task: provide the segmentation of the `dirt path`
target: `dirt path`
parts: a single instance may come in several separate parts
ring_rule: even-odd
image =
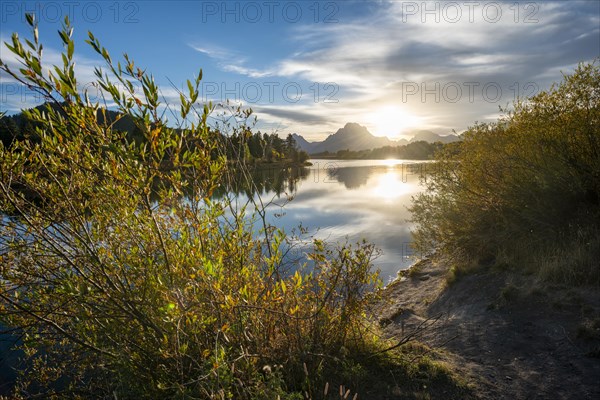
[[[412,333],[420,325],[429,327],[417,333],[416,339],[436,349],[437,356],[452,365],[457,373],[466,380],[478,399],[600,399],[600,293],[598,289],[571,288],[544,285],[531,276],[526,276],[513,272],[485,270],[461,277],[451,285],[446,284],[447,266],[426,260],[417,264],[413,272],[389,285],[384,291],[386,304],[382,305],[379,316],[387,336],[399,338]]]

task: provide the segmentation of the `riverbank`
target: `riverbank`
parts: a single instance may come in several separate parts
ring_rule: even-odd
[[[275,169],[294,168],[309,167],[313,165],[311,162],[307,161],[300,162],[296,162],[288,160],[282,160],[278,161],[274,161],[270,162],[262,161],[247,164],[247,166],[259,169]]]
[[[532,275],[525,275],[517,271],[498,270],[488,267],[461,277],[448,285],[449,265],[441,260],[426,260],[417,263],[383,290],[383,300],[378,306],[378,317],[386,336],[398,340],[409,335],[432,350],[429,356],[444,362],[464,379],[476,398],[487,399],[576,399],[600,398],[600,294],[597,288],[571,287],[544,283]]]

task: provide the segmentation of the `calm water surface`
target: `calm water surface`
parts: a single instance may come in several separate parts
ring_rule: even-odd
[[[273,189],[265,188],[261,197],[265,201],[273,200],[274,204],[270,205],[269,222],[288,231],[302,223],[315,237],[332,242],[342,242],[347,239],[353,243],[364,238],[378,247],[382,252],[381,256],[374,261],[375,267],[380,269],[382,279],[386,282],[396,277],[398,271],[407,268],[413,261],[414,252],[409,246],[411,239],[408,207],[412,196],[421,191],[423,187],[419,185],[419,176],[427,164],[421,162],[401,160],[324,160],[312,159],[313,166],[309,167],[295,184],[287,184],[279,195]],[[288,196],[293,196],[290,202],[285,201]]]

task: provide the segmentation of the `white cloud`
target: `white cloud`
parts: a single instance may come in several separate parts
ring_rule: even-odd
[[[261,78],[273,75],[271,71],[263,71],[256,69],[248,68],[240,65],[230,64],[226,64],[221,67],[226,71],[233,72],[238,74],[247,76],[253,78]]]
[[[189,46],[193,49],[210,57],[218,60],[222,60],[227,59],[234,56],[234,54],[228,50],[221,47],[211,45],[207,46],[206,45],[201,47],[191,44]]]
[[[216,60],[219,67],[225,71],[231,72],[253,78],[260,78],[272,75],[272,72],[268,70],[262,70],[251,68],[244,66],[246,62],[247,58],[234,51],[217,46],[210,45],[201,47],[190,44],[189,46],[193,49],[210,57]]]
[[[402,11],[407,2],[389,2],[387,7],[363,19],[328,25],[298,25],[293,28],[296,42],[302,49],[276,63],[273,74],[289,78],[299,78],[314,82],[336,82],[340,89],[340,103],[329,118],[340,126],[349,121],[360,122],[382,105],[395,104],[409,109],[424,121],[424,128],[435,128],[447,132],[454,128],[460,130],[477,120],[493,118],[499,106],[504,106],[512,102],[531,83],[541,90],[546,89],[552,82],[562,79],[559,70],[570,71],[575,63],[599,56],[599,38],[589,32],[597,32],[597,17],[586,14],[585,3],[534,3],[526,9],[527,4],[519,4],[518,14],[513,3],[493,3],[501,6],[501,18],[492,24],[493,10],[486,16],[476,8],[472,22],[464,9],[462,18],[454,24],[441,16],[439,23],[435,23],[434,16],[428,16],[429,23],[422,23],[421,15],[403,16]],[[462,94],[456,101],[443,91],[444,86],[452,90],[452,84],[461,86]],[[420,93],[406,98],[407,84],[417,84]],[[319,116],[322,108],[315,104],[303,112]],[[431,11],[434,3],[443,8],[443,2],[431,2],[426,5]],[[426,90],[433,88],[438,84],[437,93],[425,94]],[[496,100],[494,91],[501,88],[501,96]]]

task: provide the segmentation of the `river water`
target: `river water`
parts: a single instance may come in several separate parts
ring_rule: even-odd
[[[315,237],[330,242],[354,242],[364,239],[376,245],[383,252],[374,262],[374,267],[380,269],[384,284],[396,277],[399,270],[404,269],[414,262],[415,251],[411,247],[411,232],[410,214],[407,209],[413,196],[424,189],[420,184],[420,177],[429,164],[419,161],[397,160],[328,160],[310,159],[313,165],[293,174],[295,179],[281,179],[269,182],[271,178],[278,176],[277,171],[265,171],[258,180],[262,180],[259,191],[264,202],[272,202],[268,207],[268,222],[289,232],[301,224]]]

